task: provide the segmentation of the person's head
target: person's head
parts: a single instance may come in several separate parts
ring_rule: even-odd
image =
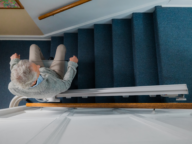
[[[40,73],[39,69],[40,67],[40,66],[35,64],[35,63],[30,62],[27,60],[20,60],[19,63],[14,66],[11,71],[11,80],[15,85],[15,86],[19,88],[26,89],[32,86],[36,81]]]

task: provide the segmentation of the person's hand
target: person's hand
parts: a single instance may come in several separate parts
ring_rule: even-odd
[[[10,57],[11,60],[16,58],[20,59],[20,55],[19,55],[16,53],[14,54]]]
[[[78,63],[78,58],[75,56],[72,57],[71,56],[69,60],[74,62],[77,63]]]

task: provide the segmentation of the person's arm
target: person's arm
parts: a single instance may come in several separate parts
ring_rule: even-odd
[[[13,54],[10,58],[11,60],[9,64],[10,64],[10,70],[12,70],[13,66],[17,64],[20,60],[20,55],[19,55],[17,53]]]
[[[63,92],[69,89],[71,85],[72,81],[74,78],[77,72],[76,67],[77,69],[78,63],[77,65],[78,61],[77,57],[73,56],[72,58],[71,56],[69,63],[68,61],[68,66],[67,71],[65,75],[63,81],[62,79],[62,84],[59,86],[61,86],[60,88],[60,92]]]

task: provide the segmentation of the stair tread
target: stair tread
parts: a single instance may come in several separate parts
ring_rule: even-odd
[[[51,44],[50,57],[55,57],[56,50],[58,46],[58,45],[63,44],[63,38],[64,40],[63,36],[54,36],[56,37],[51,37]]]
[[[69,58],[73,56],[74,55],[78,57],[78,34],[76,33],[65,33],[64,36],[64,45],[65,45],[67,50],[66,51],[65,60],[69,61]],[[75,77],[72,82],[70,89],[78,89],[78,67],[77,69],[77,73]]]
[[[113,65],[114,83],[114,87],[124,87],[135,86],[134,81],[134,74],[133,63],[132,44],[131,25],[131,20],[129,19],[113,19],[112,22],[112,32],[113,38],[112,36],[113,48]],[[118,96],[116,97],[114,97],[116,103],[117,102],[135,102],[137,101],[137,97],[133,97],[125,98]]]
[[[134,13],[132,19],[132,32],[133,52],[134,67],[135,85],[138,86],[144,86],[157,85],[159,84],[158,79],[157,59],[156,55],[156,51],[154,33],[154,29],[153,14],[151,13]],[[148,97],[138,96],[138,102],[161,102],[161,97],[157,96],[158,97]]]
[[[94,35],[95,59],[95,86],[96,88],[100,88],[113,87],[113,64],[112,45],[112,28],[111,24],[98,24],[94,25]],[[96,103],[101,102],[114,102],[114,98],[109,96],[110,97],[96,97],[95,100]]]
[[[192,93],[191,95],[192,87],[192,67],[191,69],[192,42],[191,44],[192,32],[190,31],[192,28],[192,24],[191,26],[192,21],[191,16],[192,12],[192,8],[170,8],[156,7],[154,14],[155,14],[155,26],[156,38],[157,42],[156,44],[158,57],[159,61],[158,62],[159,76],[160,84],[187,84],[187,86],[189,90],[189,95],[186,95],[187,101],[184,102],[192,102]],[[165,98],[164,97],[164,102],[175,102],[175,99]]]
[[[94,47],[94,29],[79,29],[78,32],[78,60],[79,58],[78,65],[78,89],[82,89],[95,88],[95,66]],[[78,98],[78,102],[81,103],[94,103],[95,101],[95,97],[89,97],[87,98]]]

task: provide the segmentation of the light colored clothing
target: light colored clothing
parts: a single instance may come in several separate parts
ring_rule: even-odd
[[[54,71],[59,75],[60,79],[63,79],[64,75],[64,67],[65,61],[66,47],[62,44],[61,44],[57,47],[54,59],[50,67],[50,69]],[[35,63],[36,65],[40,65],[40,67],[44,67],[44,65],[42,61],[42,60],[46,60],[45,59],[41,51],[41,50],[38,45],[34,44],[33,43],[30,47],[29,56],[29,61]]]
[[[43,78],[40,74],[35,85],[31,87],[36,87],[38,85],[43,81]]]
[[[76,69],[78,65],[77,63],[70,61],[68,63],[67,73],[66,71],[63,81],[56,72],[48,68],[44,67],[39,68],[40,73],[43,79],[43,80],[39,85],[35,87],[31,87],[27,89],[22,89],[18,88],[11,82],[9,83],[8,88],[11,93],[18,96],[25,96],[29,98],[49,98],[53,97],[62,92],[64,92],[68,90],[70,88],[72,81],[76,74]],[[10,62],[10,70],[12,70],[13,66],[17,64],[20,60],[21,59],[15,58],[17,59],[12,59]]]

